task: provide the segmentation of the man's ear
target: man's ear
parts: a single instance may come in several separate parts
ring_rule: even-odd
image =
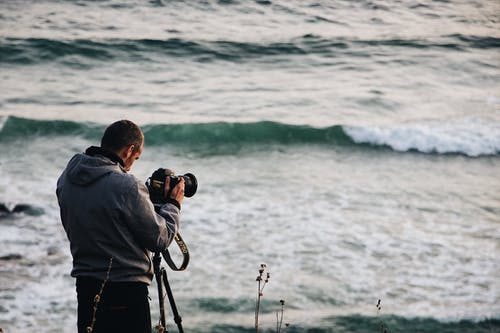
[[[120,151],[116,152],[117,155],[123,160],[125,160],[131,157],[134,152],[135,148],[135,145],[131,144],[133,145],[123,147]]]
[[[135,144],[134,146],[133,144],[129,146],[126,152],[126,157],[127,159],[131,157],[135,150]]]

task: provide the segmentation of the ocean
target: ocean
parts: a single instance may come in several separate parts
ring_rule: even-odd
[[[167,272],[186,332],[253,332],[258,269],[264,262],[271,275],[263,295],[258,324],[261,332],[275,332],[283,299],[285,332],[489,332],[500,332],[500,1],[494,0],[470,1],[455,0],[349,1],[295,0],[103,1],[5,0],[0,3],[0,248],[0,327],[6,333],[34,330],[41,332],[74,332],[76,328],[76,298],[69,245],[60,221],[54,185],[70,157],[98,143],[105,127],[115,120],[127,118],[139,124],[145,133],[145,151],[130,172],[144,181],[159,167],[173,168],[179,175],[190,171],[199,179],[198,193],[183,201],[181,233],[192,255],[187,271]],[[155,282],[150,287],[153,326],[159,319]],[[177,331],[167,302],[168,330]],[[181,259],[175,244],[171,245],[175,260]]]

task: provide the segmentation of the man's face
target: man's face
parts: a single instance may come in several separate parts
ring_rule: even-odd
[[[126,156],[123,160],[125,167],[125,169],[129,172],[133,164],[139,157],[142,153],[144,144],[142,143],[139,149],[135,149],[135,147],[134,146],[130,146]]]

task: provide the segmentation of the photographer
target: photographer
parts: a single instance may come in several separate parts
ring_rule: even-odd
[[[143,133],[138,126],[127,120],[120,120],[107,127],[101,141],[101,147],[89,147],[85,153],[75,155],[70,161],[57,182],[57,193],[62,223],[69,240],[73,261],[72,277],[76,277],[76,285],[78,304],[78,333],[87,332],[87,327],[91,327],[93,333],[127,332],[142,333],[151,333],[151,323],[148,296],[148,285],[152,282],[153,270],[149,251],[157,252],[165,250],[172,241],[178,229],[180,216],[180,205],[184,197],[184,183],[183,179],[169,192],[169,178],[165,183],[165,193],[170,193],[157,214],[149,197],[148,190],[144,184],[133,176],[127,173],[142,153],[144,141]],[[94,307],[97,303],[97,310],[94,314]]]

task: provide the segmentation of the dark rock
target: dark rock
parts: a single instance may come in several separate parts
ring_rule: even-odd
[[[7,255],[2,256],[1,255],[0,260],[7,260],[5,261],[12,260],[17,260],[22,259],[22,256],[19,254],[9,254]]]

